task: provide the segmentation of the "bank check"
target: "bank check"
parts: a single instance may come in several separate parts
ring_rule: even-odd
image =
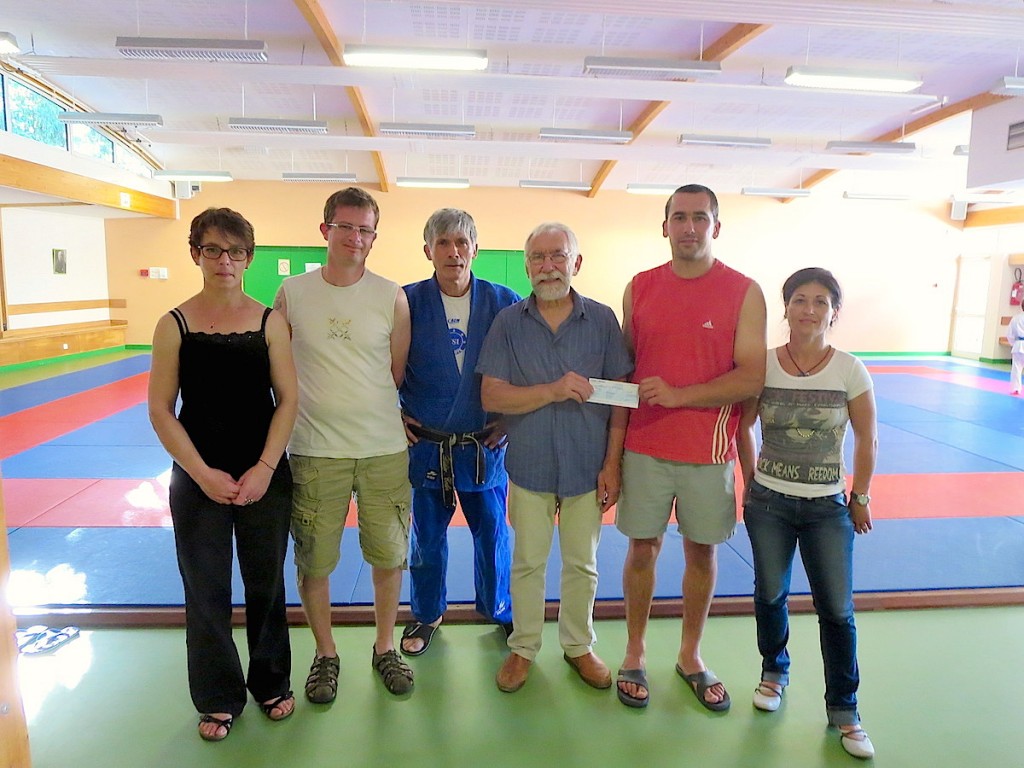
[[[638,384],[595,378],[590,378],[589,382],[594,388],[594,392],[588,400],[588,402],[633,408],[637,408],[639,403]]]

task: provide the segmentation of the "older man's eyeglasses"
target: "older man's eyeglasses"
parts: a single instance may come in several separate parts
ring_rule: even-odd
[[[343,222],[333,223],[327,222],[325,225],[336,230],[344,236],[358,234],[364,240],[368,240],[372,238],[377,234],[375,230],[368,227],[362,227]]]
[[[556,266],[561,266],[566,264],[570,257],[565,251],[555,251],[553,252],[533,252],[529,254],[527,258],[530,264],[536,266],[542,265],[545,261],[549,261]]]
[[[235,246],[227,248],[223,248],[213,245],[200,245],[199,250],[203,257],[212,260],[220,258],[222,254],[227,253],[231,261],[243,261],[247,259],[250,254],[250,250],[245,248]]]

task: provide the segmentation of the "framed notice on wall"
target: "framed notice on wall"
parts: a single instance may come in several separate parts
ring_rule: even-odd
[[[63,275],[67,273],[67,258],[66,249],[52,249],[52,255],[53,273],[56,274]]]

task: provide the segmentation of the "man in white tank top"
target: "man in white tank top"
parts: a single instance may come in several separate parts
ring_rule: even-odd
[[[403,571],[407,566],[410,497],[407,444],[397,397],[411,341],[408,300],[398,285],[367,270],[364,264],[376,237],[379,210],[373,198],[354,186],[335,193],[327,200],[320,230],[328,245],[327,264],[318,270],[285,279],[274,302],[289,322],[299,384],[299,413],[289,446],[294,480],[292,524],[300,597],[317,646],[305,690],[311,703],[329,703],[336,697],[339,660],[332,633],[329,579],[339,561],[341,540],[353,492],[357,497],[360,544],[365,561],[372,566],[376,631],[371,661],[390,693],[407,694],[413,687],[413,673],[396,651],[393,638]]]

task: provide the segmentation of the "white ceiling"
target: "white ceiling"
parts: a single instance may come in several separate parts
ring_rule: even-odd
[[[917,133],[912,130],[938,100],[946,104],[941,114],[954,114],[961,100],[987,93],[1001,76],[1016,74],[1024,32],[1024,3],[1020,0],[706,0],[450,1],[345,0],[0,0],[0,28],[16,35],[24,53],[8,59],[96,111],[161,113],[165,125],[131,134],[166,168],[229,170],[236,179],[279,179],[285,171],[354,172],[360,183],[393,185],[396,176],[461,176],[476,186],[515,186],[524,178],[595,183],[595,189],[621,189],[631,182],[675,184],[699,180],[721,192],[737,192],[743,186],[796,186],[815,183],[821,170],[846,169],[843,179],[867,189],[884,177],[944,198],[963,190],[967,160],[952,155],[953,146],[969,142],[969,111]],[[597,78],[582,72],[587,55],[699,59],[727,35],[749,29],[738,25],[765,25],[722,59],[722,74],[695,83]],[[134,61],[120,57],[113,44],[117,35],[257,39],[267,41],[269,63],[251,64]],[[339,50],[346,44],[486,48],[489,69],[479,73],[372,71],[334,65]],[[801,90],[782,83],[786,69],[795,64],[902,71],[923,76],[924,86],[909,95]],[[628,129],[655,103],[664,107],[628,146],[541,141],[540,127]],[[328,136],[246,135],[226,129],[229,116],[327,120]],[[463,140],[412,140],[374,135],[381,121],[473,124],[477,137]],[[898,137],[909,129],[918,148],[913,156],[837,155],[824,152],[826,141]],[[680,132],[770,137],[771,149],[703,148],[676,144]],[[363,130],[361,109],[372,128]]]

